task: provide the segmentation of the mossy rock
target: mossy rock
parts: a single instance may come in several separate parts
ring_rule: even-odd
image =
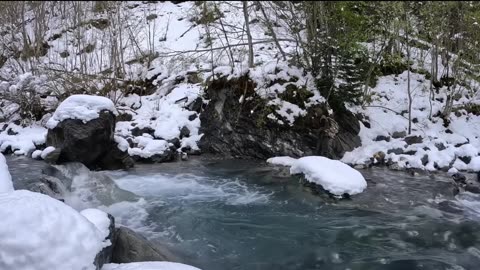
[[[305,101],[314,96],[312,92],[308,90],[304,87],[299,88],[295,85],[291,83],[285,86],[286,90],[278,96],[283,100],[287,101],[298,106],[303,109],[305,109]]]

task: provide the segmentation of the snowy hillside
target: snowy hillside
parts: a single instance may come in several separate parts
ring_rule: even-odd
[[[266,121],[287,129],[309,117],[309,108],[325,103],[329,96],[321,93],[311,72],[301,65],[303,49],[308,47],[306,30],[292,31],[306,16],[289,12],[297,7],[293,4],[248,3],[245,7],[241,2],[181,2],[131,1],[112,4],[97,2],[55,5],[48,9],[42,5],[27,8],[23,15],[25,27],[15,32],[10,24],[0,24],[3,62],[0,68],[2,108],[0,114],[3,125],[0,134],[0,148],[1,152],[32,156],[33,151],[45,148],[46,125],[59,103],[72,94],[84,94],[106,96],[112,100],[119,114],[115,132],[115,139],[121,150],[126,150],[135,159],[153,162],[174,160],[180,154],[199,154],[201,150],[198,143],[202,137],[200,115],[208,100],[203,99],[205,88],[213,81],[223,79],[227,81],[245,76],[254,84],[255,95],[262,98],[272,110],[266,116]],[[394,168],[415,168],[431,170],[480,170],[478,113],[475,90],[479,84],[473,79],[468,79],[468,84],[456,89],[452,112],[445,118],[440,116],[447,101],[447,85],[440,86],[432,101],[430,81],[427,74],[432,61],[431,51],[423,48],[432,45],[420,39],[414,39],[415,43],[409,51],[412,64],[410,80],[413,98],[412,107],[412,134],[408,135],[407,70],[397,74],[377,74],[375,81],[365,92],[369,99],[360,105],[347,104],[349,109],[356,113],[361,123],[360,135],[362,146],[344,155],[342,161],[352,165],[367,166],[384,162]],[[442,58],[438,56],[437,80],[441,81],[446,71],[453,72],[455,68],[443,66]],[[359,43],[373,56],[380,47],[374,42]],[[335,87],[346,83],[340,73],[334,82]],[[239,97],[238,104],[249,101],[246,94]],[[400,43],[400,50],[405,58],[406,47]],[[249,45],[254,53],[250,64]],[[474,67],[462,59],[463,66]],[[40,18],[39,11],[47,10]],[[33,156],[41,157],[38,151]]]

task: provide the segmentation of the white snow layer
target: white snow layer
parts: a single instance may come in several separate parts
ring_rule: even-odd
[[[14,191],[11,176],[9,172],[5,157],[0,152],[0,193],[5,193]]]
[[[201,270],[195,267],[183,264],[170,262],[134,262],[136,263],[116,264],[105,264],[101,270]]]
[[[273,164],[274,165],[289,166],[289,167],[293,166],[297,159],[290,157],[286,156],[283,156],[279,157],[275,157],[267,159],[267,163]]]
[[[106,97],[86,95],[72,95],[65,99],[58,107],[53,115],[48,121],[45,125],[50,129],[55,128],[59,122],[68,119],[77,119],[81,120],[86,123],[91,120],[98,118],[101,111],[106,110],[118,115],[118,113],[112,101]]]
[[[320,185],[326,190],[335,195],[340,196],[346,193],[352,195],[360,193],[366,189],[367,183],[362,174],[341,161],[333,160],[319,156],[310,156],[297,159],[289,157],[276,157],[268,159],[267,162],[273,164],[285,166],[290,166],[290,174],[304,174],[307,181]]]
[[[110,219],[108,218],[108,214],[98,209],[92,208],[88,208],[90,209],[85,209],[80,212],[81,216],[82,215],[95,225],[96,227],[101,233],[104,238],[108,237],[109,233],[110,233],[109,229],[110,225]]]
[[[35,150],[32,154],[31,156],[33,159],[37,159],[41,158],[41,155],[43,151],[41,150]]]
[[[55,147],[51,146],[50,146],[46,148],[42,151],[42,152],[40,156],[41,156],[42,159],[45,159],[49,154],[55,150]]]
[[[42,127],[37,125],[33,125],[28,127],[22,127],[11,123],[7,126],[6,130],[0,133],[0,152],[4,152],[9,146],[13,152],[17,155],[29,155],[36,149],[36,145],[40,145],[46,142],[46,138],[47,130]],[[13,131],[17,135],[9,135],[8,130]]]
[[[446,96],[446,89],[442,89],[430,105],[429,81],[424,75],[411,73],[411,86],[413,99],[412,108],[412,136],[422,136],[422,142],[411,145],[407,144],[403,137],[408,131],[408,119],[405,114],[408,110],[408,94],[406,90],[408,85],[408,74],[406,70],[401,74],[380,77],[375,88],[371,89],[373,102],[367,108],[355,107],[349,108],[355,112],[363,114],[371,126],[369,128],[360,122],[360,136],[362,145],[352,151],[345,153],[341,161],[353,165],[368,165],[375,154],[382,151],[385,155],[385,161],[390,161],[399,168],[415,168],[432,171],[441,169],[446,171],[453,167],[457,170],[475,171],[480,170],[480,164],[476,164],[480,146],[480,116],[470,113],[463,109],[459,109],[448,117],[450,124],[446,129],[441,118],[435,116],[442,112],[445,106]],[[463,98],[454,101],[454,107],[459,108],[474,101]],[[461,158],[470,156],[471,160],[467,165]],[[390,141],[382,140],[377,136],[386,136]],[[399,136],[399,131],[405,134]],[[392,109],[387,110],[381,107]],[[403,112],[403,116],[398,113]]]
[[[94,259],[97,253],[110,243],[105,242],[102,233],[89,221],[72,208],[60,201],[45,195],[24,190],[0,194],[0,216],[5,217],[0,228],[0,269],[30,270],[35,269],[47,269],[58,270],[62,269],[77,270],[95,270]]]

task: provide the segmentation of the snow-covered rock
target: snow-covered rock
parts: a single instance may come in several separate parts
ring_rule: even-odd
[[[37,145],[44,144],[46,139],[47,130],[44,128],[35,124],[27,127],[22,127],[12,123],[7,126],[6,130],[0,133],[0,152],[5,152],[9,147],[11,151],[18,155],[30,155],[35,150]]]
[[[5,157],[0,153],[0,193],[5,193],[14,191],[11,176],[9,172]]]
[[[50,146],[41,153],[44,160],[49,155],[49,161],[53,163],[62,162],[80,162],[91,168],[109,169],[113,170],[120,169],[127,169],[133,166],[134,162],[128,155],[127,151],[122,151],[120,148],[126,149],[123,141],[120,147],[114,137],[117,112],[111,100],[103,97],[83,95],[75,95],[66,99],[57,109],[55,113],[47,124],[48,128],[46,145]],[[50,158],[49,154],[55,149],[55,158]]]
[[[304,174],[307,181],[322,186],[322,188],[334,195],[341,196],[345,193],[351,195],[357,194],[362,192],[367,188],[367,183],[362,174],[341,161],[334,160],[319,156],[310,156],[297,159],[289,157],[276,157],[268,159],[267,162],[272,164],[286,166],[290,166],[290,174]]]
[[[285,156],[281,157],[275,157],[267,159],[267,163],[269,163],[275,165],[287,166],[290,167],[294,165],[297,160],[297,159],[291,157]]]
[[[32,153],[31,157],[34,159],[40,159],[41,157],[41,155],[43,151],[41,150],[36,150]]]
[[[47,269],[92,270],[96,269],[94,263],[95,255],[111,243],[105,242],[102,233],[89,221],[74,209],[60,201],[43,194],[22,190],[12,192],[0,194],[0,216],[5,217],[0,228],[0,269],[30,270],[35,269]]]
[[[183,264],[170,262],[135,262],[137,263],[115,264],[107,264],[103,266],[102,270],[201,270],[195,267]]]
[[[54,151],[55,151],[55,147],[51,146],[50,146],[46,148],[41,152],[40,158],[41,157],[43,159],[45,159],[48,155]],[[33,155],[32,156],[33,158]]]
[[[68,119],[77,119],[81,120],[85,123],[91,120],[98,118],[101,111],[106,110],[111,112],[115,115],[119,115],[112,101],[106,97],[86,95],[72,95],[63,101],[58,107],[53,115],[48,121],[46,125],[50,129],[54,128],[62,121]]]

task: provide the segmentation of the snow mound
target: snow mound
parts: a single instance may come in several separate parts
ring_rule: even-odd
[[[105,264],[101,270],[201,270],[195,267],[183,264],[170,262],[135,262],[137,263],[115,264]]]
[[[286,166],[290,166],[290,174],[304,174],[307,181],[320,185],[326,190],[335,195],[340,196],[346,193],[350,195],[361,193],[366,189],[367,185],[366,181],[361,173],[341,161],[333,160],[319,156],[310,156],[296,159],[289,157],[276,157],[268,159],[267,162],[271,164]]]
[[[5,217],[0,228],[0,269],[11,269],[20,270],[45,269],[94,270],[94,259],[97,253],[108,244],[103,241],[102,233],[90,222],[71,207],[49,196],[24,190],[12,191],[14,192],[0,194],[0,216]]]
[[[277,157],[269,158],[266,162],[274,165],[289,166],[289,167],[293,166],[297,159],[286,156],[280,156],[282,157]]]
[[[360,193],[367,187],[366,181],[361,173],[342,162],[319,156],[312,156],[308,157],[304,157],[297,160],[290,169],[290,174],[298,174],[303,173],[308,181],[321,185],[326,190],[335,195],[342,195],[345,193],[352,195]]]
[[[106,97],[86,95],[72,95],[66,99],[59,105],[54,114],[48,121],[45,125],[50,129],[55,128],[59,122],[68,119],[77,119],[81,120],[85,123],[99,117],[99,113],[104,110],[108,110],[116,115],[119,115],[112,101]]]
[[[50,146],[46,148],[42,151],[42,152],[40,156],[41,156],[42,159],[45,159],[49,154],[55,150],[55,147],[51,146]]]
[[[32,153],[31,157],[34,159],[38,159],[41,158],[42,150],[36,150]]]
[[[85,209],[80,212],[80,214],[87,218],[90,222],[94,224],[104,237],[104,238],[108,237],[108,236],[110,232],[109,228],[110,226],[110,219],[108,218],[108,214],[98,209],[92,208],[88,208],[90,209]]]
[[[14,191],[11,176],[9,172],[5,157],[0,152],[0,193],[5,193]]]

